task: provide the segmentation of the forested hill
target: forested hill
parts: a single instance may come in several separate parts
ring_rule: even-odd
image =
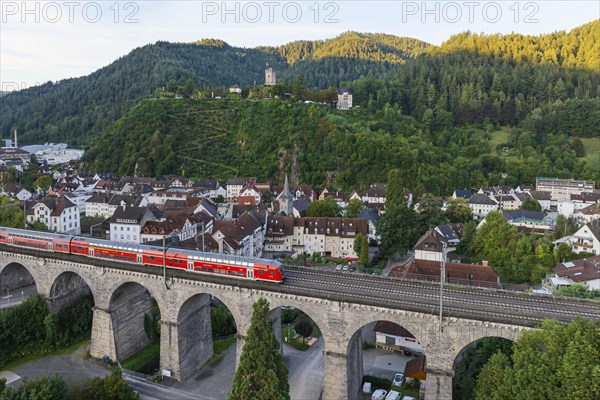
[[[197,88],[204,89],[237,84],[243,87],[264,82],[264,67],[267,63],[275,68],[279,82],[301,81],[308,88],[346,85],[354,94],[355,102],[373,111],[391,107],[397,114],[410,116],[432,131],[441,131],[457,125],[489,123],[512,126],[526,126],[541,144],[547,130],[579,136],[596,136],[599,128],[593,117],[599,114],[600,71],[598,67],[600,19],[570,31],[538,36],[461,34],[451,38],[438,49],[414,39],[399,38],[388,35],[349,32],[327,41],[295,42],[280,47],[247,49],[233,47],[219,40],[205,40],[189,44],[160,42],[133,50],[130,54],[86,77],[62,81],[3,96],[1,101],[0,135],[7,138],[12,128],[19,128],[21,143],[58,142],[64,141],[73,144],[88,144],[93,137],[126,113],[135,104],[172,80],[181,85],[191,78]]]
[[[551,64],[571,68],[580,68],[600,71],[600,19],[573,29],[568,33],[561,31],[545,35],[533,36],[519,34],[499,35],[480,35],[467,32],[454,36],[440,46],[429,48],[429,54],[436,55],[447,55],[453,53],[469,53],[480,56],[486,56],[516,64]]]
[[[351,32],[347,32],[337,37],[329,40],[305,41],[297,41],[276,47],[258,47],[269,52],[276,52],[286,59],[289,64],[294,64],[299,61],[320,59],[331,57],[350,58],[371,61],[385,61],[393,63],[401,63],[422,53],[431,45],[417,39],[402,38],[392,35]]]
[[[282,181],[287,172],[293,181],[313,184],[318,187],[363,188],[374,182],[383,181],[391,168],[400,168],[407,186],[417,193],[451,194],[456,187],[476,187],[499,184],[502,173],[509,174],[502,182],[509,185],[532,184],[538,175],[573,177],[600,180],[600,168],[586,161],[593,157],[581,142],[575,141],[564,134],[548,134],[542,143],[526,131],[505,129],[498,131],[458,127],[432,133],[412,117],[403,115],[388,107],[372,112],[363,107],[342,112],[323,105],[272,99],[258,100],[211,99],[201,100],[158,98],[144,100],[97,138],[84,157],[85,168],[96,171],[111,171],[118,174],[160,177],[166,174],[183,174],[194,178],[209,177],[224,180],[236,176],[254,176],[263,181]]]
[[[176,43],[160,42],[135,49],[129,54],[87,76],[43,85],[2,97],[1,102],[3,117],[0,121],[0,135],[7,138],[12,128],[18,127],[22,143],[56,142],[65,141],[74,144],[85,144],[94,135],[123,115],[137,102],[172,79],[183,85],[186,80],[192,79],[198,88],[221,86],[225,87],[235,84],[245,87],[264,83],[264,70],[267,63],[276,70],[278,81],[292,82],[297,76],[302,75],[304,84],[310,87],[338,86],[342,81],[350,81],[369,74],[379,78],[398,67],[399,63],[425,48],[427,44],[417,40],[384,35],[359,34],[350,32],[333,39],[311,43],[313,57],[300,60],[295,49],[305,47],[307,42],[294,42],[278,48],[265,48],[249,49],[233,47],[220,40],[208,39],[192,43]]]

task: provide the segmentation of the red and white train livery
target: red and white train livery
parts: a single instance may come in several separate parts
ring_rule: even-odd
[[[144,244],[131,244],[93,238],[10,228],[0,227],[0,243],[12,246],[32,248],[43,251],[82,255],[90,258],[105,259],[134,264],[156,266],[163,267],[163,247]],[[175,248],[167,248],[165,265],[170,268],[176,268],[200,273],[217,274],[243,279],[257,280],[281,283],[283,279],[283,269],[278,261],[265,259],[240,257],[223,254],[211,253]]]

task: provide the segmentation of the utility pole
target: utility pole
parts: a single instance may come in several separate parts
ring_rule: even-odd
[[[443,332],[443,287],[445,279],[445,268],[447,253],[447,243],[442,241],[442,259],[440,265],[440,294],[439,317],[439,325],[440,333]]]

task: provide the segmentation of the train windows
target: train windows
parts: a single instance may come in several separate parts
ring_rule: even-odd
[[[275,272],[276,271],[271,270],[270,272],[269,270],[270,276],[274,277],[276,275]]]

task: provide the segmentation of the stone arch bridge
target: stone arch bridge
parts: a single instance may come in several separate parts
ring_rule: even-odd
[[[261,297],[267,298],[272,309],[283,306],[299,308],[311,317],[320,328],[324,339],[324,368],[323,399],[335,400],[359,397],[362,374],[362,344],[360,328],[371,322],[381,320],[393,322],[409,330],[420,342],[425,349],[427,360],[426,371],[428,375],[425,393],[426,399],[452,399],[453,363],[458,353],[466,346],[482,337],[493,336],[516,340],[529,327],[461,318],[446,318],[441,333],[437,315],[341,300],[325,296],[304,295],[298,290],[293,293],[286,289],[286,285],[232,280],[220,277],[204,276],[167,277],[166,282],[160,269],[87,259],[77,256],[53,254],[36,255],[35,251],[24,249],[0,251],[0,284],[11,285],[12,270],[24,268],[30,273],[39,294],[46,298],[51,310],[56,310],[80,296],[83,291],[90,291],[94,299],[91,352],[94,357],[108,356],[114,360],[122,360],[148,343],[142,327],[144,316],[152,307],[152,298],[156,301],[161,314],[160,361],[161,370],[169,370],[175,379],[189,379],[212,355],[212,340],[210,322],[210,300],[213,295],[227,306],[235,319],[238,332],[238,361],[252,313],[252,304]]]

